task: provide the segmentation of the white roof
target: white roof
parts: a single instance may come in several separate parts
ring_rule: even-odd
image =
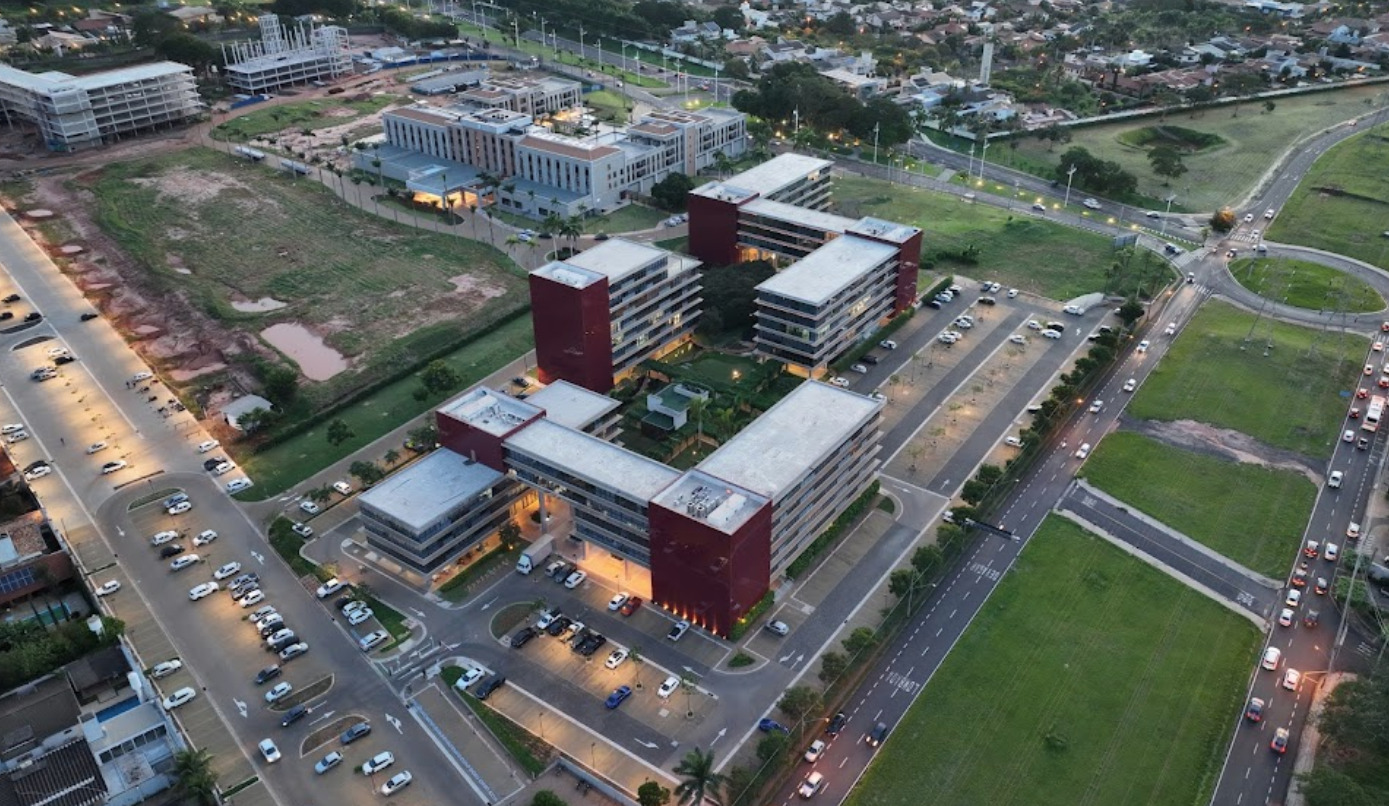
[[[612,238],[565,260],[565,264],[604,274],[608,277],[610,288],[625,276],[646,266],[671,253],[659,248],[619,238]]]
[[[846,232],[857,223],[855,219],[762,198],[758,198],[742,206],[741,210],[791,223],[810,227],[827,232],[842,233]]]
[[[548,419],[561,425],[581,430],[620,406],[619,401],[560,379],[527,396],[527,402],[544,410]]]
[[[27,90],[40,92],[70,89],[90,90],[162,77],[179,73],[191,73],[192,68],[176,62],[164,61],[137,65],[80,76],[73,76],[56,71],[34,74],[0,63],[0,83],[20,87]]]
[[[777,501],[831,452],[840,448],[846,439],[879,411],[881,402],[816,381],[806,381],[700,463],[697,468],[703,472]]]
[[[798,262],[756,286],[756,290],[820,306],[839,292],[896,255],[899,251],[893,246],[846,235],[830,241]]]
[[[359,504],[381,512],[419,532],[441,519],[452,509],[467,502],[491,487],[503,478],[502,474],[483,464],[471,460],[446,448],[439,448],[424,458],[393,474],[359,495]]]
[[[732,534],[763,506],[767,503],[767,498],[697,470],[690,470],[675,483],[666,488],[652,502],[695,519],[727,534]]]
[[[828,171],[834,166],[832,161],[791,152],[787,152],[748,170],[727,179],[723,184],[766,196],[770,195],[816,171]]]
[[[533,423],[507,439],[504,444],[506,449],[524,453],[569,474],[586,479],[601,488],[618,492],[637,501],[646,502],[681,475],[679,471],[588,434],[543,419]]]
[[[438,408],[438,412],[495,436],[503,436],[541,413],[539,409],[525,402],[487,388],[477,388],[447,402]]]

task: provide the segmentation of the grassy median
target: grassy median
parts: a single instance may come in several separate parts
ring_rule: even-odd
[[[1306,309],[1360,313],[1377,311],[1385,308],[1385,301],[1375,289],[1359,278],[1330,267],[1301,260],[1289,259],[1254,258],[1232,261],[1230,268],[1235,279],[1251,291],[1275,301]]]
[[[848,801],[849,806],[988,804],[994,806],[1101,804],[1205,804],[1217,777],[1260,636],[1249,622],[1065,521],[1052,516],[1041,529],[889,739]]]

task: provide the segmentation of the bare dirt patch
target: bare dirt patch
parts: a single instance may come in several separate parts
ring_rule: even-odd
[[[456,287],[454,293],[485,300],[489,300],[506,294],[506,289],[497,284],[490,282],[485,278],[477,277],[472,275],[464,274],[450,277],[448,281]]]
[[[1220,428],[1192,420],[1180,420],[1168,422],[1130,419],[1126,415],[1123,419],[1123,428],[1167,444],[1197,453],[1231,461],[1293,471],[1301,474],[1317,485],[1322,484],[1321,463],[1314,459],[1293,451],[1272,447],[1238,431]]]

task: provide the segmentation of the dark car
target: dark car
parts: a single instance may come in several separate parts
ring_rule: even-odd
[[[203,462],[204,470],[211,471],[227,460],[223,457],[214,457]]]
[[[255,675],[254,682],[257,685],[261,685],[269,681],[278,677],[282,674],[282,669],[277,665],[272,665],[261,670]]]
[[[31,312],[25,316],[23,321],[27,323],[32,322],[36,322],[42,320],[43,316],[40,312]]]
[[[1308,610],[1304,616],[1303,622],[1305,627],[1315,627],[1319,622],[1319,610]]]
[[[336,599],[334,603],[335,608],[340,611],[344,610],[351,602],[355,601],[355,598],[353,594],[347,594]]]
[[[869,746],[875,748],[881,745],[888,733],[888,726],[882,722],[878,722],[867,736],[867,742]]]
[[[77,361],[76,357],[70,354],[62,354],[53,358],[53,363],[56,365],[63,365]]]
[[[276,619],[268,623],[259,630],[262,637],[267,637],[277,632],[285,627],[285,622],[281,619]]]
[[[1251,698],[1245,712],[1245,716],[1249,721],[1257,723],[1262,721],[1265,704],[1265,701],[1259,698]]]
[[[92,312],[88,312],[80,315],[80,321],[86,322],[94,319],[98,318],[99,314]]]
[[[523,647],[537,635],[536,628],[528,626],[514,634],[511,640],[510,644],[512,648],[519,648]]]
[[[555,570],[552,579],[558,583],[564,583],[567,577],[578,567],[571,563],[565,562]]]
[[[610,694],[605,702],[605,707],[611,710],[618,707],[627,699],[631,696],[632,690],[630,686],[621,685]]]
[[[861,361],[866,364],[871,365],[876,365],[880,363],[880,358],[871,354],[867,354],[862,357]]]
[[[847,716],[841,711],[831,718],[826,728],[826,733],[833,736],[840,733],[847,722]]]
[[[505,684],[506,680],[504,676],[497,674],[493,674],[484,680],[474,691],[476,698],[480,700],[486,700],[492,693]]]
[[[307,715],[309,711],[305,705],[299,704],[290,709],[282,718],[280,723],[282,727],[287,727]]]
[[[572,624],[572,620],[565,616],[559,616],[548,625],[545,630],[549,636],[556,637],[562,634]]]
[[[765,717],[759,720],[758,729],[763,732],[778,732],[789,735],[789,729],[785,726],[773,719]]]
[[[11,311],[4,311],[0,313],[0,321],[4,321],[12,319],[14,315]]]
[[[291,633],[278,641],[266,647],[268,651],[277,653],[293,644],[298,643],[299,639],[295,634]]]
[[[997,304],[996,298],[991,296],[981,296],[978,300],[978,304],[991,306]]]
[[[20,295],[12,293],[3,298],[3,302],[7,304],[19,301],[21,299]]]
[[[159,557],[162,559],[167,559],[181,554],[185,551],[184,547],[178,544],[171,544],[162,548],[159,553]]]
[[[943,307],[941,302],[935,299],[932,299],[924,303],[925,305],[933,309],[939,310]]]
[[[341,734],[340,739],[341,743],[345,745],[349,745],[357,740],[371,734],[371,727],[370,723],[363,721],[353,725]]]
[[[574,646],[573,651],[583,657],[590,657],[599,649],[608,642],[606,637],[596,633],[589,633]]]

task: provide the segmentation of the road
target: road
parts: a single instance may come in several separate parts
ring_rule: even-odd
[[[377,797],[345,768],[325,778],[314,775],[311,764],[329,748],[298,746],[311,731],[349,714],[362,714],[377,726],[372,738],[353,746],[349,761],[371,749],[390,748],[398,755],[397,769],[410,768],[415,782],[395,798],[408,803],[483,800],[458,784],[451,767],[439,763],[432,742],[412,720],[404,720],[400,734],[388,727],[386,715],[405,718],[404,705],[318,601],[272,553],[259,529],[220,488],[233,474],[215,479],[205,472],[194,446],[208,438],[189,414],[168,410],[167,397],[157,384],[147,392],[128,380],[145,366],[105,320],[82,322],[79,315],[91,309],[86,300],[8,216],[0,216],[0,262],[5,268],[3,284],[23,297],[11,310],[43,312],[42,323],[0,332],[0,369],[6,379],[0,419],[26,423],[31,438],[10,447],[20,467],[46,459],[56,471],[32,485],[95,584],[113,578],[123,582],[123,589],[102,603],[125,622],[133,644],[168,642],[186,669],[156,684],[163,694],[189,684],[203,692],[197,701],[174,712],[196,743],[220,753],[217,769],[247,777],[231,756],[246,757],[279,803],[316,802],[329,797],[344,803],[369,802]],[[189,588],[210,578],[213,567],[233,559],[260,575],[269,598],[312,649],[286,666],[286,678],[300,687],[331,674],[332,689],[312,703],[313,715],[288,729],[278,727],[278,716],[267,709],[251,677],[272,660],[225,592],[190,603]],[[206,562],[174,574],[149,543],[150,534],[168,527],[185,531],[184,548],[194,551],[186,538],[210,527],[220,535],[200,551]],[[172,490],[186,490],[196,506],[190,513],[172,519],[157,506],[131,507],[142,498]],[[49,361],[47,350],[64,345],[78,358],[47,383],[28,379],[30,370]],[[286,759],[275,765],[263,764],[254,747],[265,736],[275,737]],[[119,459],[129,466],[109,475],[100,473],[101,464]],[[168,657],[141,657],[148,666]],[[226,787],[242,778],[221,779]]]

